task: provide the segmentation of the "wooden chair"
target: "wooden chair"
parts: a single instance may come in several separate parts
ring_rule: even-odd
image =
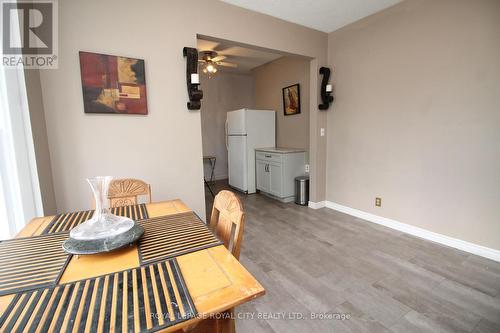
[[[210,227],[224,244],[224,246],[230,250],[234,257],[239,260],[245,220],[245,214],[243,210],[243,206],[239,198],[233,193],[224,189],[215,196],[210,222]],[[183,333],[235,333],[235,321],[231,319],[230,315],[234,316],[234,309],[224,310],[224,317],[220,319],[206,319],[191,326],[183,329]]]
[[[138,204],[138,196],[142,195],[146,195],[148,198],[148,203],[152,203],[151,196],[151,189],[150,185],[139,179],[125,178],[127,179],[115,179],[111,181],[108,192],[108,196],[110,207],[117,207]]]
[[[241,201],[232,191],[222,190],[215,197],[210,222],[210,227],[233,255],[235,258],[239,260],[245,220],[245,215]],[[235,333],[235,321],[229,317],[225,317],[220,319],[209,319],[201,322],[193,328],[185,329],[185,332],[194,333]],[[225,310],[225,316],[234,315],[234,309]]]
[[[239,260],[241,245],[243,234],[245,218],[245,214],[243,210],[243,206],[239,198],[233,193],[224,189],[215,196],[210,223],[210,227],[217,235],[224,244],[231,252],[235,258]]]

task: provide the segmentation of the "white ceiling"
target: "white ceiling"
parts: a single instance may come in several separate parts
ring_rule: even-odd
[[[219,71],[232,72],[249,73],[251,69],[272,61],[282,57],[281,54],[239,46],[233,44],[229,42],[223,42],[201,39],[197,39],[197,47],[198,51],[209,51],[207,50],[216,51],[220,55],[226,56],[226,59],[222,60],[224,62],[228,62],[236,64],[239,67],[233,68],[218,66]]]
[[[398,3],[403,0],[221,0],[221,1],[251,10],[279,18],[288,21],[328,33]]]

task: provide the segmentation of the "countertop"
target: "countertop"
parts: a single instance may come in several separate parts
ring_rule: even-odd
[[[272,153],[276,153],[283,154],[292,153],[307,152],[305,151],[307,150],[298,148],[280,147],[268,147],[266,148],[255,148],[255,151],[267,152]]]

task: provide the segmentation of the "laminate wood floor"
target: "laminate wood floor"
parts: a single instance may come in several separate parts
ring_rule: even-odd
[[[500,263],[427,241],[326,208],[315,210],[293,204],[284,204],[261,195],[241,195],[247,215],[240,261],[265,287],[268,294],[236,308],[238,333],[263,332],[464,332],[486,333],[500,332]],[[215,184],[215,192],[227,187],[227,182],[219,181]],[[211,211],[212,199],[207,190],[207,217]],[[322,313],[333,318],[312,318]]]

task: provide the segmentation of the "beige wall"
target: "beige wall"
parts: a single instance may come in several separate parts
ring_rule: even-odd
[[[181,49],[186,46],[196,47],[196,35],[200,34],[316,58],[312,79],[317,80],[318,67],[326,64],[327,34],[213,0],[183,1],[90,0],[86,1],[67,0],[59,2],[59,69],[42,71],[41,80],[57,206],[59,211],[82,209],[90,207],[90,192],[84,178],[96,175],[110,175],[142,178],[152,184],[154,200],[180,198],[204,218],[203,168],[201,163],[202,149],[200,111],[187,111],[186,69]],[[145,60],[149,116],[87,115],[83,111],[78,50],[137,57]],[[313,176],[317,171],[317,185],[313,177],[311,198],[324,192],[324,165],[311,164]],[[310,154],[319,160],[325,155],[326,139],[314,138],[317,143]],[[324,121],[324,114],[319,114],[315,100],[311,108],[312,127]],[[312,85],[311,90],[318,97],[317,87]]]
[[[328,112],[328,143],[327,200],[413,225],[439,233],[500,250],[500,0],[409,0],[329,35],[329,64],[334,67],[333,78],[336,99],[333,109]],[[382,208],[373,207],[375,196],[382,196]]]
[[[30,69],[24,71],[25,75],[25,80],[32,131],[37,168],[44,215],[54,215],[56,212],[56,203],[53,182],[50,154],[48,142],[47,133],[41,88],[39,70]]]
[[[281,147],[291,147],[309,150],[309,107],[310,103],[309,94],[309,74],[310,60],[297,57],[283,57],[276,60],[258,67],[252,70],[255,80],[255,100],[256,108],[261,109],[268,109],[275,110],[277,114],[277,127],[276,131],[277,141],[277,145]],[[282,88],[289,86],[296,83],[300,83],[301,113],[297,115],[284,116],[283,109]]]
[[[214,155],[217,159],[214,174],[215,179],[224,179],[228,177],[227,160],[227,152],[225,138],[225,124],[227,112],[242,108],[253,108],[255,104],[254,95],[254,80],[252,76],[248,74],[224,73],[220,71],[214,77],[210,78],[202,73],[200,76],[201,88],[204,94],[201,112],[201,120],[203,151],[203,155]],[[204,162],[204,167],[205,177],[209,179],[211,170],[208,162]]]

